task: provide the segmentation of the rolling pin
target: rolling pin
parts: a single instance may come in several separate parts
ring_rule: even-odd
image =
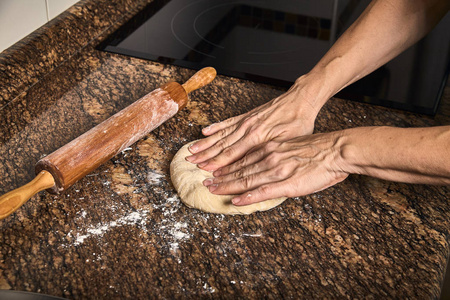
[[[7,217],[15,211],[35,194],[43,190],[47,190],[51,193],[57,194],[67,189],[80,179],[143,137],[173,116],[187,105],[189,93],[210,83],[216,77],[216,70],[211,67],[206,67],[197,72],[185,83],[181,85],[175,82],[170,82],[151,92],[75,139],[38,161],[35,167],[36,176],[31,182],[0,197],[0,219]]]

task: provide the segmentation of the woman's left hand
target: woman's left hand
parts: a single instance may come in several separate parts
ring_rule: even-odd
[[[283,196],[289,197],[302,196],[322,190],[344,180],[349,175],[339,167],[341,160],[339,146],[339,132],[332,132],[298,137],[288,141],[281,141],[273,140],[265,143],[256,149],[246,154],[243,158],[232,164],[219,169],[213,173],[214,178],[206,179],[204,183],[213,194],[226,195],[231,194],[238,195],[231,201],[236,205],[246,205]]]

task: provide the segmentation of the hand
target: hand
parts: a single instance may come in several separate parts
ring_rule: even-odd
[[[302,196],[322,190],[344,180],[349,175],[341,169],[340,164],[342,160],[340,153],[339,131],[333,133],[317,134],[300,137],[284,142],[275,140],[267,142],[257,149],[247,154],[240,160],[213,173],[215,178],[205,179],[204,184],[213,194],[226,195],[231,194],[240,195],[232,199],[234,205],[246,205],[283,196],[288,197]]]
[[[291,89],[284,94],[257,108],[245,114],[231,118],[203,129],[203,134],[209,137],[199,141],[191,146],[189,150],[193,155],[186,158],[189,162],[196,163],[201,168],[209,171],[213,171],[236,161],[241,158],[251,149],[276,138],[283,140],[287,140],[299,136],[310,134],[313,132],[315,119],[320,108],[316,108],[314,104],[317,97],[315,93],[308,93],[305,77],[303,75]]]

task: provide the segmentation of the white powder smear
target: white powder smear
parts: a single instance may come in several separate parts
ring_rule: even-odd
[[[88,240],[92,238],[100,239],[111,230],[118,227],[129,225],[139,229],[142,231],[147,232],[160,236],[163,243],[172,254],[178,254],[181,243],[188,240],[193,236],[189,232],[191,228],[188,217],[186,221],[178,219],[181,217],[176,214],[182,205],[179,198],[176,196],[166,198],[161,204],[153,204],[153,213],[158,210],[163,219],[157,224],[153,225],[150,221],[152,218],[151,210],[145,209],[141,209],[123,214],[120,217],[116,211],[116,207],[108,207],[118,218],[108,222],[100,222],[86,227],[82,227],[77,230],[73,230],[68,233],[68,238],[73,241],[71,245],[76,246],[80,246]],[[86,219],[88,216],[86,210],[82,210],[77,214],[77,218]],[[181,264],[181,259],[177,261]],[[61,245],[65,247],[70,245]]]
[[[94,226],[91,226],[87,229],[85,234],[75,233],[75,240],[74,245],[76,246],[82,244],[88,238],[95,236],[101,236],[112,228],[119,226],[128,225],[133,225],[144,226],[146,223],[146,217],[149,211],[145,210],[140,210],[121,217],[114,221],[109,222],[105,224],[98,224]]]
[[[168,246],[171,253],[176,254],[179,248],[181,242],[185,241],[191,238],[191,234],[187,231],[189,231],[188,221],[177,221],[176,213],[182,205],[178,196],[174,196],[166,199],[166,202],[160,205],[152,205],[156,209],[161,210],[164,217],[161,222],[161,226],[155,230],[155,233],[159,235],[166,241]]]
[[[157,172],[149,172],[147,176],[147,181],[151,184],[156,185],[161,183],[161,181],[160,179],[164,177],[164,175],[156,173]]]

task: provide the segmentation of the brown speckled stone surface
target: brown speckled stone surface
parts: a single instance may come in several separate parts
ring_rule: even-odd
[[[176,151],[186,142],[201,137],[200,129],[206,125],[246,111],[271,99],[284,91],[270,86],[219,76],[212,84],[192,94],[189,105],[176,116],[58,196],[42,192],[35,196],[10,217],[0,222],[0,288],[37,292],[74,299],[175,298],[290,298],[294,299],[327,298],[375,299],[389,298],[431,299],[438,298],[449,253],[450,211],[449,188],[394,183],[354,175],[338,185],[313,195],[289,200],[273,210],[245,216],[212,215],[187,208],[180,203],[169,177],[169,164]],[[167,81],[184,82],[194,71],[101,52],[94,48],[100,40],[139,9],[147,1],[116,1],[83,1],[49,24],[0,55],[0,194],[22,185],[34,177],[34,165],[40,157],[50,153]],[[449,91],[446,90],[445,100],[438,116],[433,118],[337,99],[329,100],[316,121],[316,131],[323,132],[358,126],[383,125],[406,126],[426,126],[449,124]],[[71,33],[69,46],[58,43],[69,27]],[[53,61],[42,59],[55,52]]]

